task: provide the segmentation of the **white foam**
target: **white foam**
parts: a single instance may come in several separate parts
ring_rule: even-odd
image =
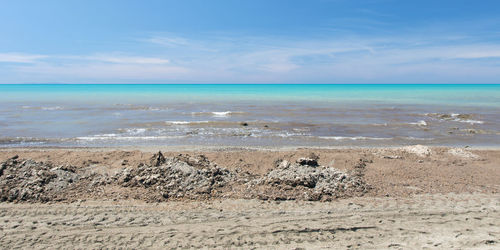
[[[127,131],[125,132],[131,135],[136,135],[143,134],[145,133],[147,129],[143,128],[131,128],[133,129],[128,129],[124,130]]]
[[[166,124],[177,125],[183,125],[196,124],[205,123],[209,123],[209,121],[165,121]]]
[[[187,136],[113,136],[99,135],[95,135],[97,136],[77,137],[75,138],[78,140],[90,141],[101,140],[156,140],[169,139],[184,138]]]
[[[456,121],[464,123],[468,123],[473,125],[474,124],[483,124],[484,122],[485,121],[475,120],[468,120],[456,119],[453,121]]]
[[[51,110],[49,111],[56,110],[62,110],[63,108],[59,106],[55,106],[53,107],[41,107],[42,110]]]
[[[410,123],[408,124],[419,126],[426,126],[428,125],[426,121],[422,120],[420,120],[420,121],[412,123]]]
[[[320,136],[319,138],[323,139],[340,140],[390,140],[394,138],[388,138],[370,137],[359,136],[353,137],[335,136]]]
[[[233,112],[229,111],[226,111],[222,112],[210,112],[212,113],[214,117],[226,117],[228,116]]]

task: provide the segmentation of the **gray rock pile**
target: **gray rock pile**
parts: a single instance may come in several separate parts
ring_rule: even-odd
[[[291,163],[287,161],[281,161],[276,168],[263,177],[250,184],[250,188],[257,188],[260,192],[257,196],[262,199],[285,200],[295,199],[306,200],[330,200],[334,198],[361,195],[365,193],[369,189],[369,185],[364,182],[362,174],[365,164],[362,160],[355,168],[352,174],[346,173],[332,167],[320,166],[316,159],[306,158],[301,158],[295,163]]]
[[[146,165],[142,164],[135,168],[128,168],[121,171],[112,177],[118,185],[125,187],[142,187],[158,193],[165,199],[172,198],[196,198],[211,197],[215,195],[217,189],[225,186],[229,181],[233,180],[234,176],[231,172],[223,168],[221,168],[210,162],[203,156],[199,156],[195,157],[187,155],[181,155],[171,158],[166,158],[159,152],[152,157],[151,165]]]
[[[363,180],[366,161],[360,161],[351,172],[343,172],[332,167],[321,166],[318,162],[319,157],[313,155],[298,159],[294,164],[284,160],[277,162],[277,166],[264,175],[259,175],[237,170],[233,172],[221,167],[210,161],[203,155],[194,156],[182,154],[174,157],[166,157],[159,151],[152,156],[150,160],[135,167],[123,168],[113,175],[97,173],[87,168],[79,168],[68,166],[55,166],[47,162],[38,162],[31,160],[21,160],[16,156],[0,164],[0,201],[21,202],[42,202],[64,200],[76,200],[85,197],[107,198],[119,196],[150,201],[158,201],[176,199],[202,199],[227,197],[236,198],[250,198],[280,200],[329,200],[340,197],[361,196],[370,188]]]
[[[78,181],[80,177],[72,167],[61,166],[55,167],[51,163],[36,162],[32,160],[21,160],[16,156],[0,164],[0,201],[39,201],[43,202],[56,199],[59,193],[63,191],[69,186]]]

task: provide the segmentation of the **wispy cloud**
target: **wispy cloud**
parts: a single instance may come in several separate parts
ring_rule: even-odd
[[[142,39],[134,53],[121,52],[97,53],[86,55],[58,55],[0,54],[0,61],[15,63],[22,62],[30,64],[10,65],[8,70],[10,75],[22,75],[24,81],[84,82],[218,82],[224,83],[253,82],[309,82],[325,83],[376,82],[398,83],[433,82],[500,82],[500,45],[472,39],[467,35],[447,34],[431,34],[426,37],[402,35],[371,37],[340,37],[318,38],[257,37],[221,35],[198,39],[169,35],[164,37],[157,35]],[[147,47],[147,52],[137,53]]]
[[[87,57],[87,59],[92,60],[105,62],[123,64],[169,64],[169,59],[151,57],[147,57],[125,56],[115,56],[103,55],[99,55],[97,56],[93,56]]]
[[[188,43],[186,39],[180,37],[172,36],[154,36],[156,37],[152,37],[145,40],[147,41],[156,44],[168,47],[170,47],[184,46],[188,45]]]
[[[33,63],[41,59],[47,58],[49,56],[43,55],[32,54],[16,53],[0,53],[0,62],[17,63]]]

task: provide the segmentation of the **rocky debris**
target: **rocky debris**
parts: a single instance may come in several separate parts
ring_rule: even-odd
[[[300,158],[296,161],[299,165],[304,166],[309,166],[314,167],[318,166],[318,163],[316,159],[308,158],[307,158],[303,157],[305,158]]]
[[[186,154],[180,154],[173,158],[185,162],[189,165],[194,167],[203,168],[217,167],[218,166],[214,163],[210,162],[206,156],[205,155],[201,155],[193,156]]]
[[[402,157],[397,155],[383,155],[383,158],[386,159],[402,159]]]
[[[62,166],[56,167],[49,163],[39,162],[31,160],[21,160],[16,156],[0,164],[0,201],[38,201],[45,202],[54,199],[69,186],[77,182],[80,178],[73,167]]]
[[[461,148],[453,148],[446,151],[450,154],[461,158],[472,159],[478,159],[479,157],[479,156],[471,152]]]
[[[166,159],[165,158],[161,152],[160,150],[159,152],[155,154],[151,157],[150,162],[151,166],[159,166],[165,163]]]
[[[148,201],[161,201],[175,199],[203,199],[228,197],[237,198],[288,200],[329,200],[337,198],[363,195],[370,187],[364,182],[363,177],[367,161],[361,159],[351,172],[343,172],[332,167],[322,166],[318,163],[319,157],[313,154],[299,159],[293,163],[283,160],[276,161],[276,167],[264,175],[253,174],[243,169],[227,170],[208,160],[206,156],[183,154],[167,158],[159,151],[147,161],[135,167],[127,166],[114,174],[95,170],[84,165],[80,168],[69,166],[55,166],[49,163],[20,159],[16,156],[0,164],[0,201],[21,202],[41,202],[80,199],[84,197],[114,198],[118,197],[138,199]]]
[[[174,198],[207,198],[216,195],[216,189],[223,187],[235,177],[230,171],[218,167],[214,164],[210,163],[204,156],[192,157],[188,155],[181,155],[171,158],[167,158],[159,165],[146,165],[142,164],[135,168],[127,168],[119,172],[111,177],[117,184],[126,187],[142,187],[153,191],[165,199]],[[159,153],[154,156],[158,157]],[[156,161],[151,163],[157,163]]]
[[[330,200],[334,198],[351,196],[364,194],[370,187],[363,180],[363,173],[366,165],[364,161],[360,161],[351,175],[335,168],[317,165],[317,161],[315,160],[316,165],[300,164],[308,161],[300,161],[292,164],[287,161],[280,162],[277,168],[270,171],[267,175],[249,183],[249,189],[257,192],[256,196],[261,199],[286,200],[292,200],[296,199],[305,200]]]
[[[426,157],[431,155],[431,150],[428,146],[418,145],[412,145],[414,146],[410,146],[402,147],[401,150],[405,152],[414,154],[420,157]]]

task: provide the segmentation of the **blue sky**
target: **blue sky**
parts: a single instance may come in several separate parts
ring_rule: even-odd
[[[301,1],[269,0],[219,0],[139,1],[117,0],[46,0],[42,1],[8,0],[0,2],[0,83],[500,83],[500,1],[492,0],[474,1],[452,0],[427,1],[379,0],[305,0]]]

